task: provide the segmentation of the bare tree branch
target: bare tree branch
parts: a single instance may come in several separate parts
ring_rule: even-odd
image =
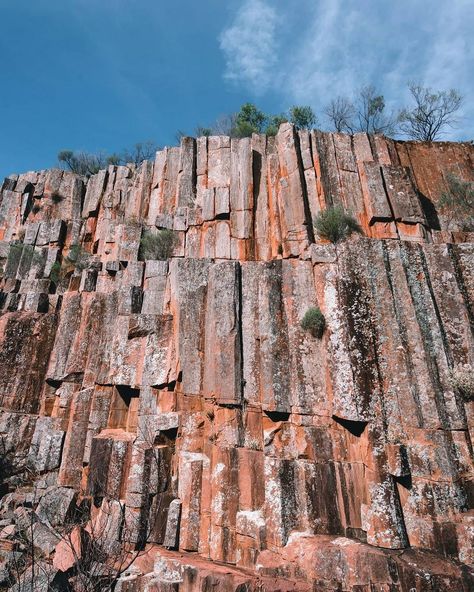
[[[409,83],[409,89],[416,105],[412,108],[404,108],[399,114],[400,130],[409,138],[422,141],[434,141],[444,134],[446,127],[455,127],[458,122],[456,114],[461,107],[463,99],[457,90],[453,89],[446,91],[434,91],[430,88],[423,87],[419,84]]]

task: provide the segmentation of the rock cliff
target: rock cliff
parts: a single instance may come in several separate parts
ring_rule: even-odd
[[[474,584],[473,440],[474,401],[464,401],[451,385],[449,372],[461,364],[474,364],[474,235],[460,231],[462,220],[446,220],[437,206],[449,173],[474,181],[474,147],[469,144],[396,142],[387,138],[299,131],[286,123],[275,138],[183,138],[180,147],[164,149],[139,167],[112,166],[88,179],[58,170],[32,172],[4,179],[0,198],[0,435],[2,447],[0,517],[0,578],[7,587],[14,557],[28,549],[14,541],[21,529],[33,532],[29,540],[43,566],[48,565],[57,589],[78,577],[74,544],[56,533],[87,502],[90,519],[129,548],[146,544],[116,585],[122,592],[295,591],[393,592],[473,590]],[[315,237],[311,220],[324,207],[340,204],[355,215],[365,233],[335,246]],[[177,240],[171,259],[139,261],[140,240],[145,228],[173,229]],[[306,311],[316,305],[323,311],[327,327],[319,340],[299,326]]]

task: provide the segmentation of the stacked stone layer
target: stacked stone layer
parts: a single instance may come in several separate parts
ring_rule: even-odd
[[[284,124],[276,138],[184,138],[179,148],[165,149],[139,167],[112,167],[87,179],[56,169],[6,178],[0,198],[0,261],[3,265],[0,299],[0,434],[5,451],[27,459],[40,476],[41,495],[89,495],[123,511],[137,542],[148,519],[153,526],[148,553],[136,562],[136,572],[122,581],[123,590],[339,590],[350,591],[469,590],[472,585],[474,534],[472,450],[474,402],[465,403],[450,385],[449,371],[462,363],[474,365],[474,237],[459,230],[462,220],[449,220],[436,208],[450,172],[466,180],[474,180],[474,146],[467,144],[402,143],[375,136],[300,132]],[[335,247],[315,237],[311,220],[322,208],[339,204],[354,214],[365,233]],[[138,261],[141,234],[145,229],[170,228],[179,239],[170,261]],[[51,272],[77,245],[89,255],[87,267],[53,282]],[[324,312],[327,329],[319,341],[299,326],[306,311],[316,305]],[[61,568],[60,553],[53,547],[45,554]]]

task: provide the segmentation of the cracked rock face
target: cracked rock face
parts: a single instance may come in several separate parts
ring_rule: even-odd
[[[398,142],[386,138],[300,131],[285,123],[276,138],[184,138],[179,148],[165,149],[139,167],[112,166],[87,179],[59,170],[32,172],[5,179],[0,196],[0,424],[2,461],[0,479],[0,579],[5,587],[15,552],[15,535],[30,524],[35,547],[56,583],[71,575],[85,533],[73,530],[73,551],[55,531],[89,503],[88,538],[98,529],[105,536],[107,549],[147,543],[146,549],[120,578],[120,591],[259,591],[430,592],[474,589],[473,437],[474,400],[466,400],[452,387],[451,370],[464,364],[474,368],[474,235],[460,231],[462,220],[449,220],[436,208],[450,172],[474,182],[474,148],[471,144]],[[311,219],[329,205],[341,205],[359,221],[364,233],[334,246],[315,236]],[[144,230],[170,229],[176,238],[170,260],[141,260],[140,241]],[[310,307],[319,307],[326,319],[321,340],[301,328],[301,321]],[[13,473],[28,464],[28,482]]]

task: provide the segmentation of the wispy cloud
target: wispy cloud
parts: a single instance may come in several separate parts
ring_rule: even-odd
[[[232,24],[222,32],[219,40],[226,59],[226,65],[225,78],[235,82],[241,82],[249,86],[257,95],[269,89],[272,78],[272,72],[277,64],[275,54],[277,46],[276,30],[278,21],[276,10],[267,2],[263,0],[246,0],[238,11]]]
[[[282,25],[277,36],[284,41],[278,54],[274,51],[276,19],[272,6],[279,5],[278,13],[282,23],[288,22],[294,11],[294,4],[290,2],[281,3],[276,0],[259,0],[253,3],[246,2],[236,16],[232,27],[222,33],[221,46],[227,57],[227,77],[247,86],[252,93],[264,80],[264,90],[279,94],[283,103],[290,104],[294,102],[312,105],[319,113],[330,99],[338,95],[352,95],[361,85],[372,84],[384,94],[389,108],[399,108],[408,98],[406,83],[411,79],[438,89],[455,87],[468,98],[463,116],[463,129],[453,135],[467,137],[474,135],[474,106],[470,109],[468,104],[474,105],[474,45],[471,41],[474,24],[474,3],[470,0],[431,0],[428,8],[426,0],[400,0],[396,3],[381,2],[377,0],[298,0],[299,21],[290,30]],[[261,46],[258,37],[250,25],[265,23]],[[252,16],[252,7],[265,17]]]

